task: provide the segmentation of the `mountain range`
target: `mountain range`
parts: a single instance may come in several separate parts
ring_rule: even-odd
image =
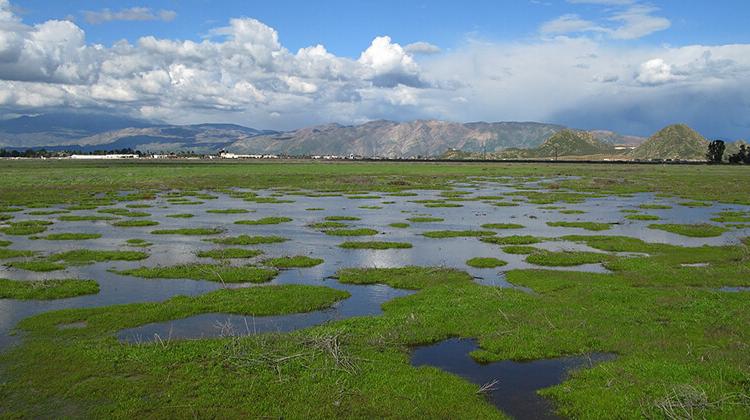
[[[214,152],[234,142],[261,135],[277,134],[272,130],[260,130],[232,124],[215,124],[171,125],[160,122],[103,114],[56,113],[21,117],[0,121],[0,148],[14,149],[43,148],[50,150],[60,150],[90,152],[96,150],[111,150],[127,148],[154,151],[172,151],[189,150],[199,152]]]
[[[392,158],[423,156],[438,156],[450,149],[479,153],[492,153],[514,148],[529,149],[538,147],[555,134],[566,130],[565,126],[532,122],[483,122],[461,123],[433,120],[421,120],[402,122],[379,120],[357,125],[328,124],[284,132],[257,129],[231,124],[170,125],[160,122],[103,114],[57,113],[0,120],[0,148],[14,149],[43,148],[50,150],[91,151],[130,148],[145,151],[174,151],[215,152],[222,149],[243,154],[322,155],[345,155],[376,156]],[[639,144],[644,138],[622,135],[609,131],[588,131],[586,136],[606,144]]]

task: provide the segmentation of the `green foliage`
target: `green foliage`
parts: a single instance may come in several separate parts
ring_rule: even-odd
[[[46,231],[48,226],[52,224],[52,222],[39,220],[25,220],[27,221],[12,222],[6,227],[0,227],[0,232],[1,232],[7,235],[21,236],[37,234]]]
[[[652,224],[647,227],[653,229],[657,229],[684,236],[693,237],[716,237],[721,235],[728,230],[727,228],[720,226],[708,224]]]
[[[524,228],[524,226],[519,224],[507,223],[492,223],[488,224],[485,224],[481,225],[482,228],[487,229],[520,229]]]
[[[602,263],[613,259],[609,254],[577,251],[564,251],[556,252],[539,250],[531,254],[526,258],[526,262],[536,265],[545,266],[574,266],[586,264],[591,264]]]
[[[304,268],[313,267],[321,264],[325,261],[323,259],[307,257],[308,256],[284,256],[286,257],[281,257],[264,260],[263,263],[266,266],[282,269],[295,268]]]
[[[500,260],[496,258],[488,257],[476,257],[466,261],[466,264],[472,267],[479,268],[494,268],[503,266],[507,265],[507,262]]]
[[[23,250],[17,250],[4,248],[0,248],[0,259],[6,259],[24,257],[31,257],[37,253],[33,251]]]
[[[196,253],[197,256],[202,258],[225,259],[229,259],[252,258],[263,254],[263,251],[238,248],[218,248],[213,250],[200,251]]]
[[[415,223],[428,223],[439,222],[443,222],[444,220],[443,218],[435,217],[412,217],[407,219],[409,221]]]
[[[113,261],[137,261],[149,258],[147,253],[136,251],[112,251],[102,250],[80,249],[53,254],[49,258],[50,261],[63,261],[72,264],[89,264],[98,262]]]
[[[253,220],[242,220],[234,222],[235,224],[246,225],[265,225],[286,223],[292,221],[292,219],[287,217],[266,217],[261,219]]]
[[[481,238],[481,241],[484,242],[499,245],[527,245],[539,243],[544,241],[546,239],[533,236],[525,235],[512,235],[514,236],[494,237],[489,237]]]
[[[58,271],[67,268],[65,265],[59,263],[46,260],[25,260],[21,261],[15,261],[4,264],[7,267],[29,271],[38,272],[45,272]]]
[[[66,233],[58,233],[50,234],[42,237],[38,237],[35,239],[56,240],[86,240],[97,239],[102,237],[102,235],[97,233],[72,233],[68,232]]]
[[[39,300],[45,300],[66,298],[90,294],[95,294],[99,292],[99,287],[98,283],[92,280],[67,279],[53,280],[38,280],[18,281],[14,280],[0,279],[0,299]]]
[[[672,206],[667,205],[655,204],[643,204],[639,205],[639,208],[644,209],[672,209]]]
[[[523,245],[512,245],[508,246],[502,247],[502,251],[508,254],[521,255],[528,255],[539,251],[539,248]]]
[[[165,217],[174,218],[191,218],[195,216],[193,214],[185,213],[180,213],[178,214],[174,214],[168,215]]]
[[[599,231],[608,230],[611,228],[611,224],[607,223],[587,222],[571,222],[559,221],[557,222],[547,222],[547,225],[551,227],[579,228],[592,231]]]
[[[340,283],[357,284],[385,284],[396,288],[417,290],[433,286],[456,284],[471,282],[472,278],[466,273],[455,269],[432,267],[418,267],[412,266],[400,268],[349,268],[339,270],[336,275]]]
[[[128,246],[137,247],[148,247],[154,244],[143,239],[129,239],[125,241]]]
[[[625,218],[629,220],[650,221],[654,221],[662,219],[660,217],[655,215],[641,214],[634,214],[632,215],[626,216]]]
[[[144,267],[133,269],[118,271],[114,271],[119,274],[151,279],[185,279],[202,280],[226,283],[263,283],[272,280],[278,273],[276,270],[261,268],[249,265],[241,266],[215,265],[209,264],[182,264],[184,265],[149,267]]]

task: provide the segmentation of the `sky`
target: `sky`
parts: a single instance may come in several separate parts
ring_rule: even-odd
[[[455,121],[535,121],[555,123],[583,129],[611,129],[624,134],[649,135],[667,124],[687,123],[710,138],[750,138],[750,3],[745,0],[686,1],[598,0],[432,1],[254,1],[164,0],[118,1],[0,0],[0,113],[4,118],[64,110],[114,113],[180,124],[211,122],[235,123],[258,128],[283,130],[334,122],[350,125],[376,119],[439,119]]]

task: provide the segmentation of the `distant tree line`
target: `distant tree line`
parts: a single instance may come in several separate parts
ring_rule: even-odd
[[[134,150],[130,148],[111,150],[96,150],[91,152],[73,151],[50,151],[43,149],[26,149],[25,151],[15,150],[0,149],[0,157],[5,158],[24,158],[61,157],[68,156],[72,154],[87,155],[127,154],[132,154],[142,156],[142,152],[138,150]]]
[[[722,163],[725,151],[726,151],[726,145],[724,141],[720,140],[714,140],[709,143],[708,150],[706,153],[706,157],[708,162],[716,164]],[[729,164],[750,164],[750,148],[743,144],[739,146],[739,151],[727,157]]]

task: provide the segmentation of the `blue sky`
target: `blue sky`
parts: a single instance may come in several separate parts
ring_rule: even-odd
[[[685,121],[710,137],[750,138],[750,2],[737,0],[691,1],[664,0],[392,1],[222,1],[196,0],[86,1],[0,0],[0,111],[6,115],[30,114],[57,110],[106,111],[177,123],[228,122],[263,128],[286,129],[331,122],[358,123],[373,119],[522,120],[553,122],[584,129],[612,129],[628,134],[647,135],[668,124]]]
[[[376,2],[361,0],[295,1],[291,0],[257,1],[226,0],[221,2],[206,0],[179,1],[175,0],[149,1],[20,0],[13,3],[22,9],[23,18],[32,24],[52,19],[73,18],[86,32],[88,41],[110,45],[123,37],[132,41],[142,36],[153,35],[164,38],[200,40],[212,27],[223,24],[233,17],[249,17],[257,19],[278,30],[282,44],[293,50],[319,43],[337,55],[357,57],[375,36],[388,35],[402,44],[425,41],[447,48],[456,47],[468,36],[505,41],[534,37],[540,24],[565,14],[576,13],[584,17],[599,18],[606,16],[607,8],[597,4],[572,4],[564,0],[449,1],[383,0]],[[671,45],[745,43],[750,42],[750,2],[742,0],[691,1],[672,0],[647,3],[659,8],[659,15],[668,16],[672,24],[669,30],[652,34],[646,39],[633,42]],[[176,12],[175,18],[167,24],[161,21],[112,21],[105,24],[92,24],[86,21],[84,11],[117,10],[146,6],[154,11],[167,10]]]

